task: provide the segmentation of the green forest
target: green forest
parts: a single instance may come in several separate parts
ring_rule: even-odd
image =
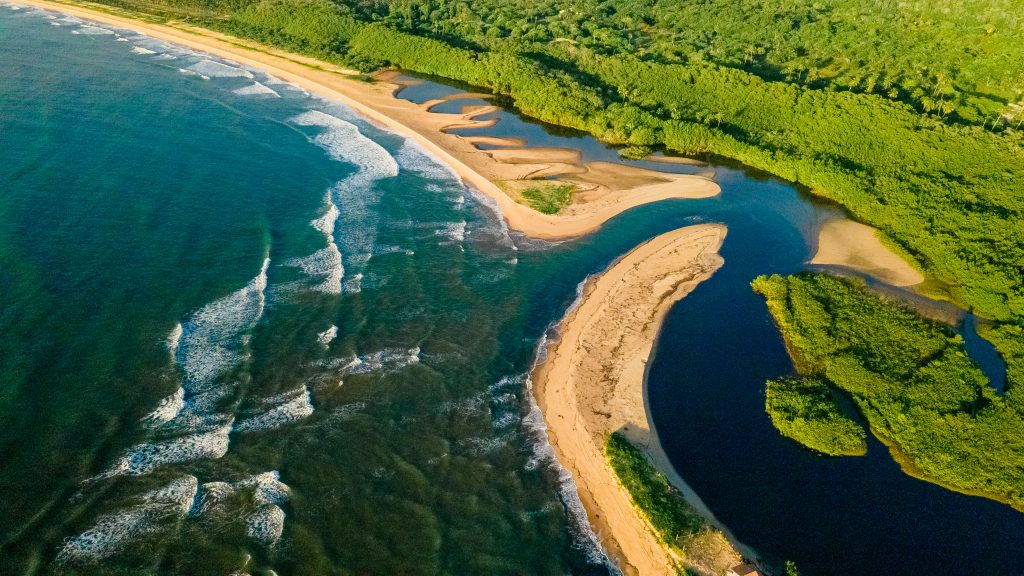
[[[885,443],[909,473],[960,491],[992,497],[1024,510],[1024,406],[1019,395],[998,395],[965,351],[961,337],[945,325],[924,319],[899,303],[886,301],[868,290],[864,283],[810,272],[791,276],[758,277],[753,283],[754,290],[764,297],[802,376],[817,379],[849,397],[869,424],[872,432]]]
[[[766,391],[766,409],[774,425],[782,435],[792,439],[817,452],[828,456],[862,455],[866,452],[865,433],[862,427],[845,414],[833,391],[824,380],[814,378],[782,378],[768,381]]]
[[[731,158],[799,184],[848,208],[855,218],[880,229],[892,244],[914,259],[931,278],[932,295],[948,299],[989,319],[1024,327],[1024,137],[1020,126],[1021,68],[1024,57],[1020,11],[999,0],[983,0],[968,7],[931,3],[895,4],[845,0],[828,9],[796,1],[792,7],[711,1],[707,3],[619,2],[587,3],[484,0],[470,4],[456,1],[201,0],[109,0],[118,5],[170,18],[182,19],[368,70],[390,65],[465,82],[510,97],[522,113],[553,124],[585,130],[611,143],[668,148],[681,153]],[[914,102],[915,90],[940,72],[950,101],[980,99],[993,104],[995,112],[934,114]],[[843,78],[869,75],[888,65],[908,98],[841,86]],[[745,60],[735,38],[762,37],[756,52],[784,36],[777,46]],[[871,34],[872,43],[839,59],[831,54],[856,35]],[[813,63],[831,79],[824,83],[785,71]],[[779,21],[772,27],[761,27],[768,15]],[[700,18],[680,19],[696,9]],[[787,25],[801,33],[783,35]]]

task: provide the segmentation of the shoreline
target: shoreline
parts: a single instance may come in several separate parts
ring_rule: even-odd
[[[912,288],[925,281],[924,275],[882,242],[876,229],[872,227],[847,218],[839,218],[825,222],[818,235],[816,252],[808,262],[813,265],[836,266],[847,268],[867,275],[881,282],[900,288]]]
[[[714,529],[717,525],[710,513],[671,466],[661,449],[651,423],[646,395],[647,373],[662,323],[671,307],[717,270],[724,261],[717,253],[727,232],[724,225],[706,224],[679,228],[641,244],[586,283],[578,305],[558,324],[559,339],[547,346],[547,359],[536,367],[532,375],[534,393],[547,423],[549,440],[560,462],[571,472],[589,518],[606,549],[627,574],[669,576],[678,557],[660,541],[608,464],[602,448],[606,435],[619,431],[646,453],[653,465],[666,475]],[[722,532],[715,530],[700,538],[712,553],[700,558],[686,558],[702,574],[720,573],[738,561],[741,555]]]
[[[131,17],[143,14],[118,15],[109,6],[39,0],[18,0],[19,4],[53,11],[129,30],[261,70],[319,96],[346,104],[374,124],[413,140],[451,168],[465,184],[480,191],[496,203],[509,227],[530,237],[547,240],[562,240],[582,236],[597,229],[607,221],[625,211],[638,206],[671,198],[705,198],[717,195],[721,188],[706,177],[647,171],[624,165],[598,166],[590,179],[582,177],[592,170],[586,165],[549,161],[550,149],[518,148],[508,162],[500,157],[512,151],[481,150],[471,139],[446,132],[453,127],[487,123],[473,118],[490,110],[470,110],[458,115],[429,112],[435,102],[426,107],[395,96],[401,85],[383,79],[370,83],[352,78],[357,73],[312,58],[291,53],[221,33],[187,25],[158,24]],[[515,201],[497,183],[549,182],[548,177],[566,176],[561,180],[582,186],[578,197],[561,214],[546,215]]]

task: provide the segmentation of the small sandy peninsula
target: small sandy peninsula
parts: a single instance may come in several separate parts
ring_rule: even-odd
[[[477,118],[499,109],[489,105],[465,106],[459,114],[437,113],[430,110],[445,99],[418,104],[394,96],[401,84],[393,81],[395,74],[382,74],[372,83],[356,78],[357,73],[325,62],[271,48],[249,41],[178,22],[159,24],[145,22],[114,11],[111,7],[78,2],[66,3],[47,0],[17,0],[22,4],[61,12],[78,17],[131,30],[262,70],[318,95],[343,102],[378,125],[411,138],[451,167],[465,183],[490,197],[497,204],[510,227],[531,237],[553,240],[571,238],[591,232],[616,215],[643,204],[671,198],[704,198],[718,194],[720,189],[710,178],[697,175],[680,175],[617,164],[581,162],[576,152],[567,149],[531,148],[514,139],[483,139],[450,134],[452,128],[481,127],[495,121]],[[506,191],[515,192],[532,182],[550,182],[552,178],[574,185],[579,191],[571,204],[555,215],[544,214],[517,202]],[[453,98],[480,98],[488,94],[460,94]],[[485,149],[480,146],[499,144],[505,148]]]
[[[534,392],[546,418],[549,437],[561,463],[573,474],[580,496],[603,543],[627,574],[672,575],[673,553],[659,541],[633,504],[606,461],[602,448],[607,434],[618,431],[646,451],[651,459],[686,495],[687,489],[662,455],[648,417],[645,392],[646,370],[663,320],[672,305],[713,274],[724,263],[718,252],[727,232],[723,225],[696,225],[663,234],[635,248],[600,275],[588,281],[579,305],[559,324],[559,339],[547,349],[547,358],[533,373]],[[740,559],[721,532],[709,531],[699,547],[707,553],[685,560],[701,574],[719,574]],[[694,498],[689,498],[699,509],[703,506]]]
[[[842,266],[866,274],[893,286],[906,287],[917,285],[924,281],[923,274],[883,244],[875,228],[847,219],[836,219],[825,223],[819,234],[817,252],[810,261],[811,264]]]

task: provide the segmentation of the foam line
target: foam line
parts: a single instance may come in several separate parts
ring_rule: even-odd
[[[239,432],[262,432],[277,429],[285,425],[299,421],[313,414],[314,409],[308,389],[303,388],[301,393],[291,399],[270,408],[262,413],[238,422],[235,426],[235,430]]]
[[[349,162],[377,178],[389,177],[398,175],[398,165],[394,158],[379,144],[363,135],[354,124],[317,110],[309,110],[290,119],[292,123],[302,126],[313,126],[325,128],[313,141],[325,149],[334,159]]]
[[[229,77],[234,77],[253,78],[253,74],[246,70],[212,60],[207,60],[203,59],[187,68],[196,73],[206,77],[218,77],[222,78]]]
[[[317,339],[319,343],[326,347],[337,337],[338,329],[337,325],[332,325],[330,328],[318,334]]]
[[[170,520],[183,518],[195,500],[198,488],[198,482],[195,476],[185,476],[172,481],[164,487],[142,495],[139,504],[122,511],[101,515],[91,528],[77,536],[67,539],[55,559],[59,565],[76,564],[91,564],[117,553],[132,542],[143,536],[167,530],[171,524]]]
[[[233,93],[237,95],[262,95],[276,97],[281,97],[277,92],[265,85],[259,82],[254,82],[252,85],[243,87],[233,90]]]

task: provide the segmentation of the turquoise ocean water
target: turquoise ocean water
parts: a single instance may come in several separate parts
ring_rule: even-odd
[[[723,270],[672,313],[652,376],[655,421],[677,466],[740,538],[773,560],[795,558],[813,575],[850,562],[869,527],[885,533],[887,515],[863,512],[874,482],[899,482],[900,497],[913,503],[891,525],[939,505],[970,534],[918,527],[905,537],[916,546],[988,546],[951,573],[968,574],[979,565],[996,571],[1020,544],[1022,516],[997,503],[953,494],[902,475],[877,445],[867,458],[824,462],[763,429],[762,379],[789,370],[784,350],[746,283],[757,273],[801,269],[817,225],[838,213],[779,183],[720,168],[721,198],[665,202],[632,211],[587,238],[565,243],[534,242],[508,232],[490,206],[418,147],[361,119],[346,108],[249,69],[125,31],[95,26],[61,15],[0,5],[0,494],[0,574],[613,574],[582,513],[571,483],[553,460],[526,379],[544,334],[575,299],[578,284],[635,245],[662,232],[696,222],[721,221],[730,225]],[[504,112],[499,128],[561,144],[576,142],[594,158],[610,153],[587,139],[551,135]],[[690,358],[686,323],[744,337]],[[838,509],[852,507],[842,522],[818,512],[830,495],[784,484],[785,479],[843,486]],[[747,410],[758,438],[724,435],[708,419],[729,410]],[[765,454],[764,477],[740,482],[734,474],[746,454]],[[726,365],[745,368],[747,381],[713,370]],[[807,493],[804,515],[785,509]],[[908,566],[936,555],[907,552]]]

